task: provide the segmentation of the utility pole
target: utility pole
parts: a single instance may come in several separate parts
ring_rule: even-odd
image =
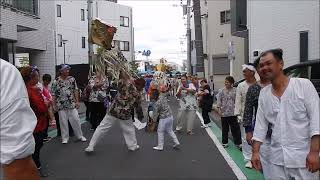
[[[93,20],[92,15],[93,17],[92,6],[93,0],[87,0],[87,4],[88,20],[88,34],[90,37],[92,22],[92,18]],[[89,75],[91,71],[92,68],[93,70],[93,45],[92,43],[88,41],[88,46],[89,50],[88,53],[89,67],[90,71],[89,69]]]
[[[191,18],[190,9],[191,0],[187,0],[187,68],[188,74],[192,74],[191,57],[191,31],[190,26],[191,28],[190,22]]]
[[[195,34],[195,40],[196,58],[196,72],[194,72],[200,76],[198,77],[204,77],[204,66],[203,47],[203,41],[202,32],[201,13],[201,7],[200,0],[193,0],[193,8],[194,16]]]

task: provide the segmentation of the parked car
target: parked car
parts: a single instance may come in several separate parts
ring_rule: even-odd
[[[288,67],[284,69],[284,73],[289,77],[307,78],[308,79],[313,83],[320,97],[320,59],[316,59],[318,60],[311,60],[304,62],[299,63]],[[245,80],[243,79],[239,81],[237,81],[234,85],[234,87],[237,87],[239,83],[243,82]]]

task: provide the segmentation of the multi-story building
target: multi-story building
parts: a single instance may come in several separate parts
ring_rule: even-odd
[[[320,40],[319,33],[320,23],[319,16],[320,3],[318,0],[302,1],[277,1],[276,3],[269,1],[265,1],[231,0],[232,22],[232,31],[233,35],[245,38],[249,43],[248,51],[247,51],[250,61],[252,61],[259,56],[262,51],[275,48],[282,48],[284,52],[285,67],[307,60],[319,59],[320,55]]]
[[[241,65],[245,63],[246,60],[244,52],[245,43],[244,39],[237,37],[231,36],[230,15],[230,1],[218,1],[202,0],[201,3],[201,14],[203,42],[204,59],[205,71],[205,76],[208,80],[212,76],[213,76],[216,89],[222,88],[224,85],[224,80],[226,76],[231,75],[237,80],[241,79],[242,77]],[[195,44],[193,40],[191,47],[192,51],[192,64],[195,65],[194,62],[195,57],[194,48]],[[194,28],[193,17],[191,21],[192,41],[194,38]],[[233,53],[229,53],[231,49]]]
[[[88,64],[88,29],[87,6],[87,1],[71,1],[59,0],[55,2],[55,14],[54,18],[56,23],[56,43],[57,65],[65,63],[73,65]]]
[[[16,54],[24,53],[29,55],[29,60],[30,64],[38,66],[42,73],[48,73],[54,75],[55,73],[55,22],[52,18],[54,15],[54,1],[24,0],[1,0],[0,13],[0,57],[14,64],[18,64],[15,59]]]
[[[132,8],[127,6],[107,1],[99,1],[97,0],[93,2],[93,17],[96,17],[103,20],[105,22],[117,28],[117,32],[114,36],[114,38],[113,45],[119,48],[122,52],[128,61],[133,61],[135,57],[134,56],[134,31],[132,21]]]
[[[1,48],[0,53],[0,57],[16,65],[19,65],[17,58],[28,57],[30,65],[36,65],[41,70],[41,74],[48,73],[54,77],[56,73],[56,67],[63,63],[71,64],[73,71],[82,74],[88,71],[88,30],[87,1],[76,1],[54,0],[50,1],[28,0],[1,0],[0,33],[0,42]],[[134,60],[134,53],[132,17],[132,8],[118,4],[116,0],[108,1],[92,1],[94,17],[98,17],[118,28],[115,38],[115,45],[119,46],[128,60]]]

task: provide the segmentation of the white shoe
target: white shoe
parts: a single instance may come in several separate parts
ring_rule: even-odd
[[[79,140],[83,142],[86,142],[87,140],[83,135]]]
[[[68,140],[64,140],[63,139],[62,144],[67,144],[68,142]]]
[[[227,144],[222,144],[223,147],[226,148],[230,145]]]
[[[202,128],[208,128],[209,126],[205,124],[200,127]]]
[[[153,149],[159,151],[163,151],[163,148],[162,148],[158,146],[154,147],[153,148]]]
[[[85,150],[85,152],[90,153],[94,151],[94,149],[92,147],[88,146]]]
[[[248,161],[245,165],[246,168],[248,168],[252,169],[252,165],[251,161]]]
[[[133,151],[137,151],[140,147],[141,146],[137,145],[133,148],[128,150]]]
[[[175,144],[173,147],[174,150],[180,150],[180,144]]]

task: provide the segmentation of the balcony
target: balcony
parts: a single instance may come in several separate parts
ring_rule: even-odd
[[[23,13],[27,15],[32,15],[30,16],[38,17],[39,13],[39,0],[0,0],[0,5],[6,8],[10,8],[13,11],[15,11]]]

